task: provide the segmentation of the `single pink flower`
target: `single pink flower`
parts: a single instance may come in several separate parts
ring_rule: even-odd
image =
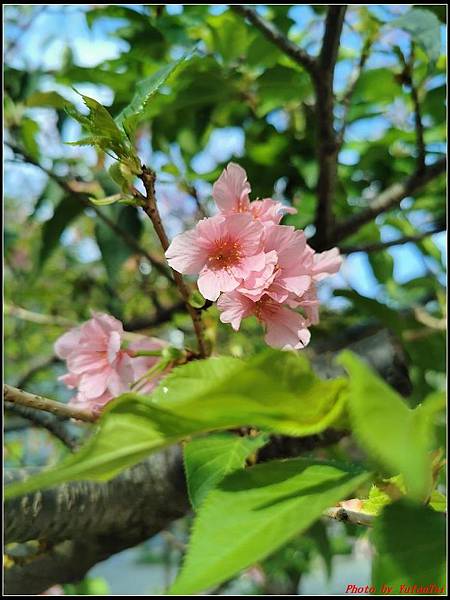
[[[236,291],[226,294],[222,294],[218,301],[217,306],[221,312],[220,320],[225,323],[230,323],[235,330],[239,329],[242,319],[252,315],[256,316],[266,329],[265,341],[272,347],[286,349],[299,349],[304,347],[309,343],[310,334],[307,328],[307,321],[299,314],[282,305],[266,295],[256,302]]]
[[[295,208],[286,206],[269,198],[250,202],[249,196],[251,189],[245,170],[237,164],[230,162],[224,170],[214,185],[212,193],[214,199],[221,213],[227,215],[235,213],[249,213],[257,220],[266,225],[279,223],[284,214],[288,213],[293,214],[297,212]]]
[[[142,336],[124,349],[122,343],[124,333],[122,323],[110,315],[96,313],[90,320],[60,337],[55,344],[55,353],[66,362],[69,372],[59,378],[69,389],[75,389],[78,393],[71,399],[70,404],[98,411],[109,401],[130,389],[132,384],[144,376],[160,360],[160,356],[134,356],[138,352],[144,350],[148,351],[161,350],[168,344],[164,341]],[[160,373],[140,387],[139,393],[148,393],[154,388],[161,377]]]
[[[121,348],[123,329],[122,323],[110,315],[94,313],[93,317],[82,325],[69,331],[58,339],[55,344],[55,354],[66,361],[69,373],[61,379],[71,387],[76,387],[84,399],[95,400],[108,392],[116,396],[128,389],[128,384],[133,376],[129,358]]]
[[[255,221],[247,214],[235,214],[228,216],[219,215],[201,220],[193,231],[181,234],[175,237],[166,252],[169,265],[174,269],[182,273],[199,273],[198,286],[200,291],[205,298],[214,301],[219,297],[220,292],[232,291],[253,271],[261,271],[265,265],[265,257],[261,249],[263,230],[262,225]]]

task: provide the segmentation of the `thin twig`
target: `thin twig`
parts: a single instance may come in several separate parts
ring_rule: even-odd
[[[169,247],[169,241],[163,225],[161,219],[157,205],[155,193],[155,186],[156,174],[150,169],[144,166],[140,177],[144,185],[146,192],[144,210],[150,219],[164,251]],[[193,307],[190,303],[190,291],[185,283],[181,274],[172,269],[172,272],[175,283],[184,301],[187,310],[192,320],[198,344],[200,357],[204,357],[208,356],[208,351],[205,339],[201,311]],[[142,200],[142,194],[138,195]]]
[[[417,242],[427,237],[446,230],[445,225],[441,225],[431,230],[422,232],[417,234],[408,236],[385,242],[380,242],[359,246],[340,247],[340,252],[345,255],[357,252],[364,252],[368,253],[383,250],[390,247],[404,244],[406,243]]]
[[[9,385],[5,383],[4,388],[4,401],[48,412],[64,418],[72,418],[87,422],[94,422],[98,417],[90,411],[60,403],[38,395],[32,394]]]
[[[86,208],[92,209],[101,220],[136,253],[146,258],[152,266],[168,279],[171,284],[174,283],[169,270],[162,259],[152,254],[141,246],[131,234],[124,230],[104,213],[100,208],[91,202],[88,195],[75,189],[75,186],[50,170],[44,167],[21,148],[9,142],[5,142],[14,153],[22,156],[25,161],[41,169],[47,176],[53,180],[68,194],[73,197],[75,201],[82,202]]]
[[[8,304],[4,304],[4,314],[10,316],[23,320],[39,324],[66,327],[72,327],[78,324],[69,319],[55,315],[47,315],[30,311],[21,307]]]
[[[373,41],[371,37],[368,37],[364,43],[358,63],[350,79],[346,92],[345,92],[341,102],[343,110],[342,123],[337,137],[339,149],[343,145],[345,133],[348,123],[348,117],[351,105],[351,101],[358,82],[361,76],[362,72],[369,57]]]
[[[246,18],[258,29],[263,33],[265,37],[280,49],[284,53],[291,58],[298,64],[302,66],[311,74],[316,72],[317,68],[316,60],[307,52],[291,41],[272,23],[260,17],[254,9],[243,5],[230,5],[231,10]]]
[[[404,69],[403,75],[406,83],[410,88],[411,97],[414,108],[414,120],[416,137],[417,155],[417,161],[416,172],[421,174],[424,170],[426,165],[426,148],[424,138],[424,129],[422,119],[421,109],[419,97],[419,90],[415,84],[413,75],[414,69],[414,46],[412,43],[410,57],[407,64],[402,54]]]
[[[345,221],[337,223],[331,240],[329,240],[329,245],[334,245],[357,231],[361,226],[370,221],[380,214],[385,212],[398,205],[404,198],[415,194],[425,185],[446,171],[446,159],[445,157],[426,167],[421,173],[415,173],[402,183],[395,183],[379,194],[376,198],[372,200],[369,206],[363,210],[351,216]]]

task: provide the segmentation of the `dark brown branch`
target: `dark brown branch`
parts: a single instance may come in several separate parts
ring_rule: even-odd
[[[318,68],[313,79],[316,93],[317,147],[317,155],[319,167],[319,172],[317,184],[317,193],[318,203],[315,222],[316,232],[315,241],[320,246],[324,246],[332,235],[333,223],[333,216],[332,205],[336,188],[337,172],[338,140],[334,126],[334,93],[333,89],[334,73],[346,8],[346,6],[330,6],[326,17],[324,38],[318,61]]]
[[[370,204],[367,208],[353,215],[343,222],[337,224],[333,235],[329,245],[334,245],[357,231],[363,225],[371,221],[380,214],[381,214],[400,204],[405,197],[415,195],[421,188],[434,179],[445,172],[446,168],[446,158],[442,158],[431,165],[426,166],[422,173],[415,173],[403,182],[394,184],[379,194]]]
[[[156,174],[150,169],[144,166],[140,177],[144,185],[146,192],[145,198],[140,193],[138,197],[146,202],[143,205],[143,209],[150,219],[164,251],[169,247],[169,241],[163,225],[161,219],[157,205],[155,193],[155,188]],[[184,301],[187,310],[191,318],[197,339],[200,357],[205,357],[209,354],[204,335],[204,329],[200,310],[193,307],[190,302],[190,291],[181,274],[172,269],[172,274],[176,285]]]
[[[386,242],[381,242],[359,246],[340,247],[340,253],[346,255],[357,252],[367,252],[365,253],[375,252],[386,249],[390,247],[412,242],[418,242],[431,235],[445,231],[445,225],[439,225],[431,230],[418,233],[414,235],[407,236]]]
[[[246,18],[258,29],[263,33],[265,37],[275,45],[285,54],[294,60],[298,64],[303,67],[311,74],[317,72],[317,64],[315,58],[310,55],[296,44],[292,42],[272,23],[260,17],[254,9],[243,5],[230,5],[230,9]]]
[[[5,410],[24,419],[25,419],[34,425],[44,428],[50,433],[66,445],[70,450],[74,450],[76,448],[77,444],[76,438],[68,431],[66,425],[59,419],[52,415],[30,407],[12,403],[10,402],[4,402]]]

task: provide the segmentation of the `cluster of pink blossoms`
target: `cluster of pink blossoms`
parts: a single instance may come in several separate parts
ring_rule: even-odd
[[[316,290],[316,282],[338,271],[342,262],[337,248],[318,254],[306,242],[304,232],[293,227],[279,224],[285,212],[296,213],[294,209],[268,198],[251,202],[249,196],[251,190],[245,170],[236,164],[230,162],[213,187],[213,196],[220,214],[201,220],[193,229],[175,237],[166,252],[169,265],[178,272],[188,274],[198,274],[198,288],[205,298],[217,302],[222,322],[231,324],[234,330],[239,330],[242,319],[254,315],[265,327],[267,344],[273,347],[288,349],[299,349],[307,345],[310,339],[309,326],[318,323],[318,300]],[[302,314],[293,310],[301,308]]]
[[[159,360],[159,356],[140,356],[135,354],[144,351],[159,351],[168,345],[159,339],[140,336],[123,349],[124,332],[122,323],[110,315],[98,313],[94,313],[91,319],[61,336],[55,343],[55,352],[58,357],[66,361],[68,373],[59,378],[68,388],[78,390],[69,403],[79,406],[85,406],[98,411],[113,398],[129,390],[132,384],[140,380]],[[139,393],[148,393],[154,388],[159,378],[153,378],[139,387]]]

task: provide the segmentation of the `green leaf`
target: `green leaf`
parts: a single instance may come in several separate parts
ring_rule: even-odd
[[[91,202],[96,205],[101,206],[105,206],[113,204],[124,198],[123,194],[119,193],[103,198],[99,199],[94,197],[89,197],[90,202]]]
[[[26,107],[45,107],[58,109],[62,110],[66,108],[66,106],[72,104],[58,93],[54,91],[43,92],[41,91],[36,91],[29,96],[26,101]]]
[[[57,466],[23,482],[9,486],[5,494],[15,495],[71,480],[95,479],[107,480],[157,450],[191,436],[214,430],[251,426],[287,435],[304,436],[321,432],[335,422],[343,412],[345,379],[323,381],[315,377],[308,367],[308,363],[294,352],[268,351],[248,361],[224,357],[191,362],[175,369],[161,383],[151,396],[142,396],[135,393],[127,393],[108,405],[102,414],[97,431],[82,449]]]
[[[134,174],[139,174],[141,169],[140,162],[134,150],[125,134],[121,131],[107,109],[94,99],[82,94],[80,94],[86,106],[89,110],[88,115],[83,115],[70,106],[66,106],[67,113],[75,119],[85,128],[89,135],[85,138],[79,141],[73,142],[69,142],[69,145],[93,145],[105,152],[112,150],[125,166]]]
[[[101,253],[103,262],[109,279],[111,283],[115,282],[119,276],[121,267],[126,260],[136,252],[124,241],[120,236],[101,220],[97,220],[95,227],[95,237]],[[119,225],[121,229],[138,241],[142,233],[143,225],[136,208],[129,206],[117,207],[111,212],[113,220]],[[124,195],[117,194],[119,200]]]
[[[386,68],[377,68],[364,71],[356,83],[353,95],[353,101],[356,105],[361,102],[366,103],[371,103],[384,104],[392,102],[399,94],[401,90],[399,85],[395,79],[393,71]],[[354,120],[356,116],[350,110],[349,119]]]
[[[38,261],[38,268],[41,268],[50,256],[57,246],[61,236],[66,227],[77,217],[84,211],[84,204],[79,201],[76,196],[68,195],[62,199],[55,209],[53,216],[44,223],[42,230],[41,246]]]
[[[189,297],[189,304],[195,308],[202,308],[205,304],[206,300],[205,299],[199,291],[195,290],[194,290]]]
[[[432,584],[438,588],[443,587],[445,582],[445,562],[446,550],[445,533],[445,516],[423,506],[414,506],[404,502],[398,502],[385,508],[380,517],[376,519],[372,539],[376,551],[372,568],[372,583],[379,591],[384,583],[392,589],[390,594],[420,594],[420,590],[413,591],[411,586],[424,587]],[[433,595],[444,592],[435,589]]]
[[[182,569],[169,593],[186,595],[195,594],[223,582],[250,565],[266,557],[295,536],[304,531],[320,517],[323,511],[349,495],[368,478],[368,474],[331,465],[322,462],[303,459],[273,461],[231,474],[222,481],[217,488],[210,493],[200,508],[194,524],[188,551]]]
[[[343,351],[338,362],[345,367],[350,377],[348,389],[348,406],[353,430],[362,447],[377,461],[392,474],[402,474],[409,494],[416,500],[425,498],[431,486],[431,464],[428,452],[432,436],[430,420],[420,405],[414,410],[409,409],[400,396],[368,367],[364,362],[349,351]]]
[[[386,479],[377,485],[372,485],[367,499],[362,500],[362,511],[370,514],[377,515],[381,512],[383,508],[405,494],[405,488],[402,476],[395,476],[388,479]]]
[[[20,123],[20,129],[21,137],[24,148],[29,155],[35,160],[39,160],[40,154],[39,146],[36,140],[36,136],[39,132],[39,126],[37,122],[30,118],[24,117]]]
[[[228,10],[222,14],[208,17],[207,22],[209,28],[208,45],[212,52],[215,52],[221,55],[225,63],[229,63],[234,60],[245,56],[249,41],[248,31],[243,19],[235,15]]]
[[[124,193],[129,193],[131,185],[133,181],[133,177],[129,175],[127,171],[121,168],[121,164],[118,162],[114,162],[110,167],[108,171],[110,176],[113,180],[120,188]]]
[[[375,278],[381,283],[385,283],[393,278],[394,272],[394,259],[388,251],[380,251],[370,254],[369,255],[369,261],[373,271]]]
[[[447,503],[446,496],[440,492],[436,490],[434,490],[431,495],[429,504],[435,511],[442,512],[446,512],[447,508]]]
[[[410,33],[414,41],[422,47],[431,62],[436,62],[439,57],[441,48],[441,33],[440,29],[441,25],[437,16],[429,10],[425,10],[413,8],[409,12],[390,23],[390,27],[398,27]]]
[[[145,79],[136,84],[137,90],[129,105],[123,109],[116,119],[116,122],[121,126],[127,134],[130,140],[134,140],[134,135],[137,125],[146,118],[146,110],[149,102],[152,97],[178,68],[192,57],[195,51],[195,49],[178,60],[166,65]]]
[[[267,442],[266,436],[260,435],[253,437],[245,437],[229,433],[219,433],[195,439],[188,443],[184,448],[184,460],[189,496],[194,509],[198,508],[208,493],[212,489],[229,473],[243,467],[247,457]]]

